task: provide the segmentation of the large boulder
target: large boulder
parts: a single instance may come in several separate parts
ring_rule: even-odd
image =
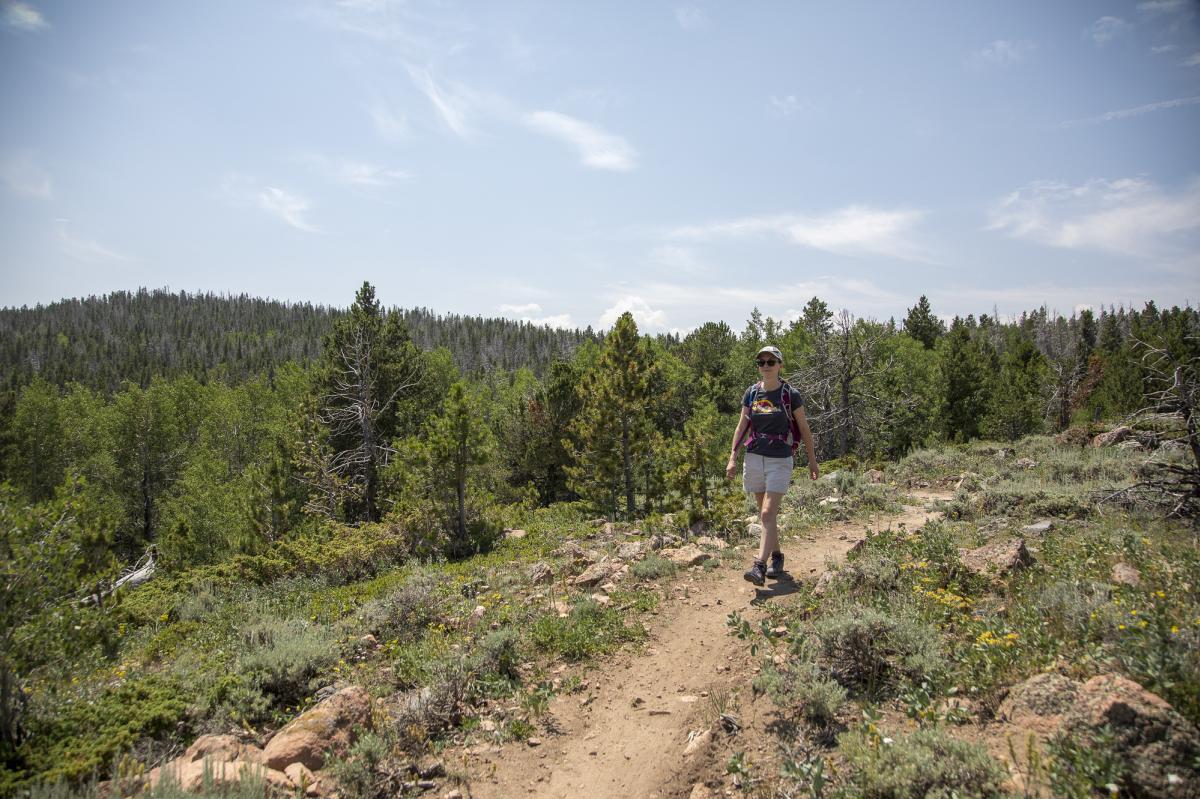
[[[274,736],[263,749],[263,761],[269,768],[281,771],[289,765],[298,762],[314,771],[321,769],[329,752],[340,757],[357,737],[360,730],[371,728],[371,700],[367,692],[359,686],[350,686],[342,689],[321,703],[297,717]]]
[[[533,564],[527,572],[527,577],[531,583],[535,585],[553,583],[554,575],[553,569],[545,562],[540,561]]]
[[[960,551],[960,561],[967,570],[979,575],[996,574],[1000,575],[1033,565],[1035,560],[1026,547],[1024,539],[1019,538],[989,543],[976,549]]]
[[[713,557],[711,553],[702,550],[693,544],[689,544],[678,548],[662,550],[660,555],[683,567],[688,567],[701,564]]]
[[[1011,688],[997,710],[997,716],[1004,720],[1028,724],[1037,719],[1047,719],[1055,722],[1075,704],[1080,685],[1075,681],[1053,671],[1036,675]]]
[[[155,790],[164,779],[176,783],[183,792],[194,793],[200,792],[204,786],[206,776],[216,788],[235,785],[248,778],[257,778],[268,786],[292,794],[295,787],[291,779],[281,771],[266,767],[261,764],[236,761],[214,760],[206,757],[190,762],[181,757],[161,767],[152,770],[148,775],[148,787]]]
[[[593,587],[605,581],[616,572],[620,570],[623,565],[620,561],[602,561],[591,565],[573,580],[574,585],[581,587]]]
[[[1108,674],[1094,677],[1082,685],[1077,698],[1063,719],[1062,732],[1083,742],[1097,741],[1102,728],[1107,727],[1115,737],[1113,746],[1125,765],[1131,796],[1148,798],[1194,796],[1200,793],[1200,776],[1194,766],[1200,754],[1200,731],[1174,710],[1168,702],[1134,682],[1119,675]]]
[[[647,546],[644,542],[638,541],[632,541],[621,544],[617,549],[617,557],[622,560],[626,561],[637,560],[644,556]]]
[[[1112,568],[1110,578],[1113,583],[1124,585],[1131,587],[1138,587],[1140,584],[1140,571],[1135,567],[1129,564],[1122,562],[1117,562]]]

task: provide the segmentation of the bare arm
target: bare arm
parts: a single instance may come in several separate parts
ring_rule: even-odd
[[[733,479],[736,472],[736,463],[739,446],[744,437],[745,432],[750,422],[749,409],[743,406],[741,415],[732,440],[731,447],[731,453],[727,464],[726,475],[728,479]]]
[[[793,414],[798,425],[805,448],[809,465],[810,477],[814,481],[819,478],[819,468],[816,457],[813,437],[807,421],[806,414],[802,406],[796,408]]]

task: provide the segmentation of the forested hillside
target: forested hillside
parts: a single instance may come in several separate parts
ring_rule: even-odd
[[[1194,408],[1200,355],[1200,317],[1193,308],[1110,310],[1064,318],[1039,309],[1011,322],[972,316],[943,325],[922,296],[899,325],[834,313],[817,297],[787,325],[753,311],[740,333],[719,322],[703,325],[682,339],[643,337],[628,313],[603,338],[501,322],[389,309],[365,283],[347,312],[257,300],[144,292],[2,313],[8,399],[0,419],[0,523],[4,524],[0,660],[0,789],[60,776],[76,779],[107,768],[121,747],[162,735],[165,724],[265,723],[306,699],[311,674],[293,674],[287,660],[244,667],[233,683],[161,676],[141,689],[167,692],[161,703],[112,698],[102,719],[90,719],[91,699],[64,711],[54,699],[74,677],[119,656],[131,635],[151,641],[161,623],[204,617],[202,608],[155,610],[178,592],[228,592],[313,578],[329,589],[384,574],[406,563],[451,561],[492,549],[504,530],[539,512],[631,522],[671,514],[681,527],[699,522],[723,531],[746,513],[741,492],[723,473],[742,393],[755,377],[754,354],[767,342],[783,349],[786,375],[803,396],[821,460],[844,468],[893,462],[925,447],[1055,432],[1064,447],[1077,446],[1138,411],[1136,440],[1171,456],[1144,468],[1142,488],[1124,486],[1119,502],[1151,512],[1195,515],[1198,496]],[[151,599],[130,604],[106,594],[120,571],[152,559],[157,572]],[[1064,512],[1084,512],[1082,499]]]
[[[153,376],[170,377],[188,375],[203,381],[215,376],[237,381],[270,372],[285,363],[309,364],[320,354],[321,338],[344,309],[319,305],[286,303],[260,298],[141,289],[137,292],[116,292],[105,296],[63,300],[46,306],[0,309],[0,391],[23,387],[37,375],[60,386],[72,382],[110,392],[126,380],[145,386]],[[445,347],[453,353],[457,367],[467,373],[527,367],[540,374],[550,362],[568,355],[583,341],[595,338],[590,331],[557,330],[516,321],[435,313],[423,308],[400,310],[416,343],[424,349]]]

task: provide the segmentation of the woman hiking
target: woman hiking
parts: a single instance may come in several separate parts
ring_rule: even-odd
[[[783,360],[781,351],[773,346],[765,346],[754,356],[761,380],[746,391],[742,403],[742,412],[733,439],[726,474],[729,479],[734,479],[738,450],[744,442],[747,447],[743,468],[743,487],[746,492],[754,494],[763,531],[758,555],[744,576],[746,580],[760,586],[769,578],[778,580],[784,576],[784,554],[780,551],[777,521],[780,503],[790,484],[797,434],[803,440],[811,479],[815,481],[820,477],[813,441],[799,392],[780,379]]]

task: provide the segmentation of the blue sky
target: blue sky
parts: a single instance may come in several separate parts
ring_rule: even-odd
[[[1066,314],[1081,306],[1197,303],[1200,291],[1200,4],[1193,0],[1132,2],[694,3],[614,2],[124,2],[22,2],[0,4],[0,306],[19,306],[142,286],[235,293],[345,306],[365,278],[387,304],[602,328],[630,309],[645,332],[680,331],[721,318],[740,330],[752,307],[788,319],[813,295],[862,317],[899,317],[924,293],[939,314],[1018,313],[1044,304]]]

